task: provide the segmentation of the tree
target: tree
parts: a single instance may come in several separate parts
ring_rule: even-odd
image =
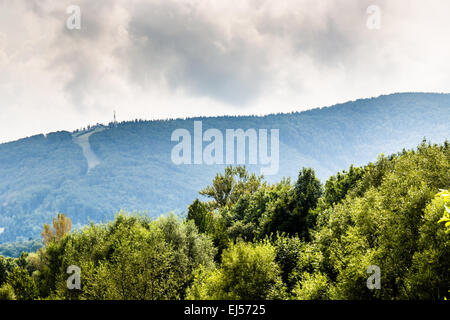
[[[229,166],[224,169],[225,170],[224,174],[217,174],[213,180],[212,185],[205,188],[198,193],[212,199],[209,204],[212,209],[227,207],[235,203],[240,197],[242,195],[246,193],[252,194],[257,191],[261,184],[262,176],[257,176],[253,173],[249,174],[244,165],[235,167]]]
[[[231,299],[254,300],[282,298],[284,295],[284,289],[280,275],[280,270],[275,261],[275,249],[269,242],[263,242],[255,244],[240,241],[232,245],[223,252],[222,262],[220,268],[210,272],[200,271],[197,275],[192,286],[188,292],[188,299]]]
[[[180,298],[184,298],[187,287],[192,283],[193,277],[193,271],[201,265],[208,269],[214,268],[214,257],[217,251],[209,237],[204,234],[199,233],[193,221],[182,221],[173,214],[164,217],[160,217],[156,222],[157,227],[162,230],[166,242],[172,246],[173,251],[172,255],[174,260],[171,268],[175,270],[178,289],[178,294]]]
[[[62,213],[58,213],[57,218],[53,218],[53,230],[48,224],[44,224],[44,229],[41,234],[44,240],[45,246],[54,241],[58,242],[62,239],[64,235],[69,233],[71,229],[72,224],[71,220]]]
[[[295,205],[294,221],[292,221],[297,232],[302,239],[309,239],[309,229],[314,227],[315,223],[315,217],[310,212],[317,207],[318,201],[322,194],[322,186],[320,180],[316,178],[314,170],[310,168],[302,168],[294,187],[296,204]]]
[[[265,206],[265,211],[262,213],[260,229],[260,237],[275,235],[277,232],[292,235],[296,234],[298,232],[296,223],[297,217],[294,216],[295,200],[295,194],[289,179],[286,179],[277,184],[274,185],[268,193],[268,202]]]
[[[406,278],[405,283],[410,293],[410,298],[417,299],[439,300],[443,298],[445,292],[449,290],[450,286],[450,234],[442,227],[442,223],[435,223],[442,220],[442,212],[446,212],[448,200],[446,191],[442,191],[435,196],[430,203],[426,206],[423,219],[423,223],[420,228],[420,236],[418,241],[417,248],[412,258],[412,265]]]
[[[17,266],[17,259],[2,257],[4,256],[0,256],[0,286],[1,286],[6,283],[7,277],[10,273],[14,271],[14,270]]]
[[[291,294],[293,290],[306,274],[313,274],[318,269],[319,269],[321,257],[320,252],[309,243],[303,241],[297,237],[290,237],[278,234],[277,235],[273,242],[275,247],[276,255],[276,263],[280,266],[282,279],[286,287],[288,293]]]
[[[274,195],[267,207],[267,211],[263,215],[262,224],[263,234],[267,235],[274,234],[278,232],[290,235],[296,235],[305,240],[309,240],[309,230],[315,226],[315,216],[311,211],[316,208],[319,199],[322,193],[322,187],[320,182],[315,176],[314,170],[303,167],[293,188],[289,180],[284,180],[274,187]]]
[[[177,298],[178,283],[173,266],[174,252],[171,245],[165,242],[163,232],[152,223],[146,228],[138,223],[133,223],[132,225],[122,224],[117,226],[111,240],[111,252],[107,260],[102,260],[95,269],[84,277],[83,296],[89,299],[120,300],[150,300],[173,299]]]
[[[356,184],[362,177],[364,173],[364,169],[359,167],[355,167],[351,165],[348,172],[344,171],[341,173],[340,171],[336,176],[332,176],[325,182],[324,201],[330,206],[343,200],[347,194]]]
[[[444,209],[444,203],[442,199],[432,201],[437,191],[447,185],[450,180],[449,164],[450,156],[448,147],[422,144],[417,150],[405,152],[401,155],[388,158],[382,157],[376,165],[365,173],[360,184],[354,187],[359,192],[350,191],[347,197],[319,215],[320,227],[314,235],[313,242],[323,256],[322,271],[331,283],[330,297],[337,299],[442,299],[450,284],[449,240],[443,229],[438,223]],[[382,290],[368,290],[366,284],[367,276],[366,269],[372,265],[380,267],[382,274]]]
[[[203,189],[199,193],[211,199],[208,203],[203,203],[199,201],[195,201],[189,208],[188,217],[195,220],[197,225],[201,231],[206,228],[218,250],[216,258],[219,262],[223,250],[228,246],[230,239],[234,239],[240,236],[244,236],[247,238],[253,238],[255,231],[255,227],[254,222],[238,221],[244,219],[236,208],[240,206],[242,200],[250,198],[262,188],[266,185],[262,183],[263,176],[257,176],[253,173],[251,174],[246,170],[245,166],[227,166],[223,174],[217,174],[213,180],[211,185]]]
[[[60,242],[52,242],[39,254],[30,260],[37,270],[34,274],[37,282],[46,290],[44,296],[48,296],[69,299],[94,299],[98,300],[111,299],[159,300],[184,298],[186,289],[192,283],[192,271],[202,265],[211,269],[214,265],[215,248],[207,235],[200,234],[192,221],[184,221],[173,215],[152,220],[145,215],[120,212],[114,220],[108,224],[88,226],[65,237]],[[81,290],[68,290],[66,284],[67,277],[66,270],[71,264],[80,267],[82,273]]]
[[[207,233],[213,230],[214,226],[213,227],[214,219],[212,213],[208,210],[208,206],[202,202],[197,199],[190,205],[189,204],[188,211],[187,220],[192,220],[197,227],[200,233]]]
[[[297,285],[293,291],[294,295],[294,299],[299,300],[328,300],[330,297],[329,293],[330,287],[327,276],[319,272],[312,274],[306,272],[302,275],[302,279]]]
[[[13,272],[8,275],[6,283],[10,285],[13,289],[17,299],[20,300],[32,300],[38,297],[38,290],[36,285],[34,281],[27,271],[21,268],[16,268]]]
[[[16,298],[13,287],[9,284],[4,284],[4,285],[0,287],[0,300],[15,300]]]

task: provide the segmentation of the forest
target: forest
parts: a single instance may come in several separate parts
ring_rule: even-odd
[[[117,123],[106,130],[92,134],[89,139],[91,148],[101,163],[90,171],[80,146],[74,142],[74,135],[81,133],[64,131],[38,135],[11,142],[0,144],[0,228],[4,228],[4,232],[0,232],[0,254],[17,257],[19,253],[11,246],[28,246],[31,251],[42,230],[42,225],[49,222],[60,211],[71,217],[74,231],[91,222],[99,223],[111,221],[118,210],[148,212],[152,218],[173,210],[177,215],[186,215],[188,206],[202,188],[213,180],[217,172],[224,172],[225,165],[177,165],[171,161],[171,152],[177,142],[171,142],[171,134],[178,129],[185,129],[192,133],[195,120],[202,121],[204,131],[214,128],[224,133],[228,129],[268,129],[279,129],[279,170],[277,175],[265,176],[267,183],[276,183],[289,176],[294,182],[301,167],[314,168],[317,177],[323,184],[332,175],[353,165],[362,166],[375,159],[380,153],[391,154],[406,148],[415,148],[424,138],[433,143],[442,143],[448,138],[450,94],[398,93],[299,112],[258,116],[228,116],[146,121],[138,120]],[[246,170],[260,174],[260,168],[254,165],[248,165]]]
[[[284,178],[277,182],[270,182],[241,166],[227,167],[216,175],[210,183],[199,191],[199,197],[188,206],[186,215],[167,214],[156,218],[141,212],[118,212],[113,221],[90,224],[72,231],[71,217],[61,213],[41,229],[43,247],[34,251],[24,252],[18,258],[0,257],[0,300],[42,300],[76,299],[84,300],[241,300],[293,299],[298,300],[443,300],[449,296],[450,282],[450,143],[434,144],[424,141],[417,147],[386,156],[382,154],[374,161],[362,166],[352,166],[332,176],[323,185],[312,168],[301,168],[296,179]],[[375,266],[380,270],[379,288],[368,287],[368,268]]]

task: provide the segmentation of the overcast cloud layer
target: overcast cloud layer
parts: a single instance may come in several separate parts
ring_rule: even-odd
[[[0,0],[0,143],[34,134],[58,130],[72,130],[89,124],[110,122],[113,110],[117,110],[118,120],[168,118],[201,115],[240,114],[265,114],[275,112],[299,111],[359,98],[404,91],[450,92],[450,0],[387,0],[383,1],[345,0],[260,1],[226,0],[215,1],[197,0],[183,1],[161,0],[84,0],[76,1],[54,0]],[[78,5],[81,9],[81,30],[69,30],[66,26],[68,5]],[[381,8],[381,29],[369,30],[365,24],[369,16],[366,11],[371,4]]]

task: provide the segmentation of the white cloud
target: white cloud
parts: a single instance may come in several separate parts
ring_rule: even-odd
[[[145,0],[77,1],[82,13],[81,30],[66,30],[66,9],[73,1],[27,0],[0,0],[0,141],[6,141],[37,133],[76,128],[91,123],[110,121],[113,109],[118,111],[119,120],[138,118],[146,119],[200,115],[233,114],[258,114],[306,109],[369,96],[402,91],[447,91],[450,86],[450,45],[448,39],[450,3],[446,0],[376,1],[381,9],[381,30],[367,30],[367,6],[374,4],[372,0],[301,0],[269,1]]]

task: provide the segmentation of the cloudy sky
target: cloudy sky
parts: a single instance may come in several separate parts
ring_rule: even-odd
[[[168,118],[200,115],[251,114],[298,111],[383,94],[408,91],[450,92],[450,1],[446,0],[285,0],[260,1],[252,0],[179,0],[71,0],[0,0],[0,143],[30,135],[60,130],[72,130],[89,124],[110,122],[115,109],[119,120]],[[67,21],[74,23],[72,11],[66,11],[72,4],[81,8],[81,29],[68,29]],[[380,29],[373,29],[375,14],[367,8],[374,5],[380,9]]]

